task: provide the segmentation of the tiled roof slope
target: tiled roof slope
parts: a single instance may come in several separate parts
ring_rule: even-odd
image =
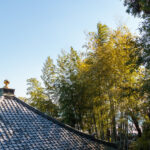
[[[101,141],[95,139],[91,136],[82,133],[76,130],[72,129],[72,128],[61,123],[52,118],[47,116],[35,109],[20,100],[15,97],[6,97],[2,96],[1,98],[0,96],[0,150],[102,150],[100,149],[114,150],[116,149],[114,144]]]

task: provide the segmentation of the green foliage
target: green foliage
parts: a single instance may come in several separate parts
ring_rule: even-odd
[[[30,96],[29,101],[30,99],[29,103],[33,106],[42,111],[44,111],[44,107],[43,103],[47,98],[44,93],[44,90],[41,86],[40,82],[35,78],[30,78],[32,79],[28,79],[27,82],[28,87],[27,91],[27,95],[28,95]]]
[[[96,40],[97,38],[97,42],[98,46],[100,44],[106,43],[108,39],[109,35],[109,28],[105,25],[100,24],[102,23],[98,23],[97,26],[97,33],[95,37]]]
[[[127,12],[133,14],[131,15],[142,17],[143,21],[141,26],[140,28],[141,36],[138,40],[138,42],[137,47],[138,45],[138,50],[133,57],[138,57],[137,66],[142,66],[144,71],[143,72],[144,74],[142,82],[142,85],[140,89],[141,96],[143,97],[143,101],[140,106],[140,112],[141,112],[140,116],[144,117],[143,124],[146,127],[143,127],[143,133],[141,137],[137,139],[137,141],[132,144],[132,147],[133,149],[148,150],[150,146],[150,128],[148,127],[150,119],[150,100],[149,102],[150,94],[150,85],[149,87],[150,80],[149,76],[150,70],[150,2],[149,0],[145,0],[127,1],[125,0],[124,3],[126,7],[127,5]]]
[[[25,97],[18,97],[19,99],[27,103],[28,103],[28,99]]]
[[[80,54],[71,47],[70,52],[63,52],[58,57],[56,66],[54,65],[52,60],[49,56],[43,66],[41,78],[44,84],[44,89],[39,82],[34,77],[28,80],[28,86],[29,103],[33,106],[46,113],[59,118],[63,122],[73,127],[88,133],[93,134],[98,138],[113,142],[118,142],[121,148],[128,148],[128,138],[133,137],[133,132],[137,132],[139,138],[138,141],[139,143],[149,137],[149,132],[144,132],[147,128],[145,123],[149,122],[149,100],[148,102],[149,94],[149,81],[146,85],[143,81],[149,79],[149,75],[146,67],[142,67],[137,65],[139,58],[139,43],[136,41],[137,37],[134,37],[125,26],[120,27],[116,30],[111,30],[105,25],[98,23],[97,28],[97,32],[90,32],[88,36],[89,39],[86,46],[87,50],[83,58]],[[136,145],[136,141],[134,146],[132,145],[133,149]]]
[[[139,28],[141,32],[142,37],[138,39],[138,44],[139,50],[137,54],[139,57],[138,65],[142,65],[141,64],[145,66],[149,69],[150,67],[150,57],[149,59],[150,51],[150,20],[150,1],[148,0],[124,0],[124,5],[127,6],[127,12],[130,13],[135,16],[141,16],[143,20],[141,27]]]
[[[145,122],[144,125],[145,126],[144,129],[143,133],[141,137],[136,140],[138,141],[132,142],[132,144],[131,144],[129,149],[132,150],[149,150],[150,146],[150,122]]]
[[[111,141],[116,141],[117,135],[117,126],[122,126],[122,124],[126,124],[128,122],[128,118],[127,114],[131,115],[130,111],[134,112],[131,117],[134,124],[139,129],[138,121],[141,119],[134,116],[138,113],[136,109],[139,105],[140,101],[138,94],[135,90],[133,95],[133,89],[138,89],[140,82],[140,74],[134,68],[136,62],[136,58],[132,59],[132,63],[128,64],[128,62],[133,53],[137,50],[136,45],[135,38],[131,34],[126,27],[122,27],[115,31],[110,32],[108,27],[99,24],[98,32],[90,35],[91,36],[90,41],[88,46],[88,52],[87,57],[80,66],[82,73],[83,79],[87,85],[88,89],[87,93],[89,94],[90,100],[86,99],[88,100],[92,107],[92,115],[96,118],[102,118],[100,119],[96,119],[95,123],[94,131],[99,133],[96,134],[103,139],[109,140],[108,134],[110,131],[111,137]],[[126,129],[121,127],[121,131]],[[123,113],[120,117],[119,113]],[[104,38],[103,35],[108,35]],[[100,32],[103,34],[99,36]],[[103,40],[103,39],[107,39],[108,40]]]
[[[82,94],[80,92],[81,88],[80,84],[78,80],[78,69],[79,57],[76,51],[72,48],[70,49],[70,53],[66,53],[65,55],[64,51],[60,57],[59,55],[58,61],[57,59],[58,65],[57,71],[58,71],[57,89],[59,97],[59,100],[58,100],[63,122],[64,122],[74,127],[77,126],[80,128],[78,125],[79,125],[79,122],[81,122],[81,118],[80,107],[82,107],[81,95],[78,94]]]
[[[42,73],[41,78],[45,86],[45,89],[44,90],[46,95],[48,96],[49,100],[54,102],[56,97],[56,95],[55,97],[56,93],[55,84],[57,79],[56,72],[56,67],[53,63],[53,60],[49,57],[48,57],[42,69]]]
[[[58,109],[56,105],[52,103],[52,102],[44,92],[44,88],[42,87],[40,82],[35,78],[31,78],[27,80],[28,89],[27,90],[27,95],[29,95],[28,101],[27,102],[32,106],[43,112],[52,116],[57,117],[58,115]]]
[[[150,1],[148,0],[124,0],[124,5],[127,6],[127,12],[130,13],[135,16],[137,15],[146,14],[150,14]]]

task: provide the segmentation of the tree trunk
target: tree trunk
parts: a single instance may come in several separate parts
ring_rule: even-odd
[[[117,137],[116,128],[116,121],[115,110],[114,106],[115,108],[113,100],[114,99],[110,100],[110,107],[111,111],[110,109],[112,116],[112,139],[115,143],[116,141],[116,135]]]
[[[98,139],[98,133],[97,128],[96,121],[94,113],[92,114],[93,116],[94,126],[95,128],[96,136]]]
[[[142,133],[140,128],[139,125],[139,124],[136,117],[131,113],[132,114],[130,114],[134,124],[138,133],[138,137],[141,137]]]
[[[113,113],[112,124],[112,136],[114,143],[116,140],[116,135],[117,137],[116,130],[116,119],[114,114]]]

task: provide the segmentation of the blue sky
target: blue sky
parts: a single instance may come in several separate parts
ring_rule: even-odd
[[[52,0],[0,0],[0,87],[3,87],[3,80],[7,79],[11,82],[10,87],[16,89],[16,96],[26,96],[26,87],[27,89],[26,81],[28,78],[35,77],[40,80],[41,70],[43,65],[48,55],[56,61],[57,56],[61,51],[63,49],[69,51],[71,45],[77,50],[82,50],[82,46],[86,41],[86,33],[93,31],[96,31],[96,24],[100,22],[109,26],[110,28],[115,29],[118,25],[122,24],[126,24],[133,34],[138,34],[139,19],[127,14],[123,5],[123,1],[119,0]]]

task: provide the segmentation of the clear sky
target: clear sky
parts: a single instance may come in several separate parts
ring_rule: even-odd
[[[107,25],[114,30],[119,24],[126,24],[132,32],[138,34],[138,25],[140,20],[129,15],[125,12],[125,8],[122,0],[0,0],[0,87],[4,87],[3,83],[4,79],[8,79],[11,83],[9,86],[16,89],[16,96],[26,96],[26,87],[27,89],[26,81],[28,78],[35,77],[40,80],[41,70],[43,65],[48,55],[56,61],[57,56],[61,51],[63,49],[69,51],[71,45],[75,49],[80,51],[86,40],[86,36],[85,33],[96,31],[96,24],[100,22]]]

